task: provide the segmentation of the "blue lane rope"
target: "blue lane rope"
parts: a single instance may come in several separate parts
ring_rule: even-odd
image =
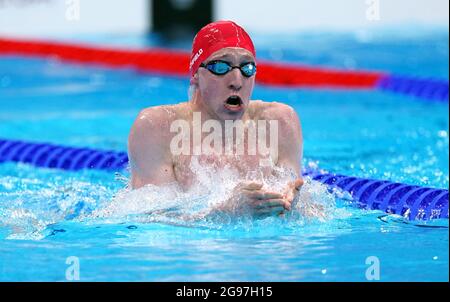
[[[127,166],[128,162],[127,153],[123,152],[109,151],[104,151],[86,148],[79,148],[59,146],[51,144],[39,143],[32,143],[20,141],[8,140],[0,140],[0,163],[9,161],[27,163],[37,167],[54,168],[66,170],[96,169],[105,170],[122,170]]]
[[[392,75],[384,77],[379,80],[376,87],[381,90],[386,91],[413,96],[419,98],[428,100],[448,103],[449,97],[449,84],[447,80],[437,79],[428,79],[411,77]]]
[[[317,181],[324,183],[331,189],[338,188],[345,192],[350,193],[352,197],[352,202],[361,208],[376,210],[381,210],[391,214],[397,214],[412,220],[448,219],[449,215],[448,211],[449,193],[447,189],[441,189],[431,188],[392,182],[384,180],[368,179],[364,178],[352,177],[337,174],[327,173],[321,173],[317,171],[308,171],[304,174]]]
[[[353,203],[364,209],[382,210],[388,213],[401,215],[412,220],[427,220],[440,218],[449,219],[448,207],[449,195],[448,190],[423,187],[381,180],[352,177],[336,174],[313,171],[306,171],[304,174],[319,182],[326,184],[330,189],[338,188],[351,194]],[[95,150],[96,149],[67,147],[50,144],[8,140],[0,140],[0,163],[9,161],[27,163],[38,167],[53,168],[75,171],[85,169],[92,169],[116,171],[125,169],[128,164],[127,153],[123,152]]]

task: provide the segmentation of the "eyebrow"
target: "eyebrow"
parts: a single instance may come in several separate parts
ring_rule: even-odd
[[[249,61],[253,62],[254,60],[251,56],[247,55],[245,55],[239,58],[241,59],[239,60],[244,61]],[[222,55],[221,55],[217,57],[212,59],[212,60],[225,59],[230,59],[230,55],[228,54],[224,54]]]

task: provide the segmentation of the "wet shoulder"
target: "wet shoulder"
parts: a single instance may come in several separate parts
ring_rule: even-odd
[[[250,111],[251,116],[255,119],[259,119],[270,120],[277,119],[290,120],[298,117],[294,109],[290,106],[286,104],[279,102],[274,101],[272,102],[268,102],[260,100],[256,100],[251,102]]]
[[[140,112],[138,116],[137,121],[145,121],[145,122],[155,126],[164,126],[164,124],[169,124],[175,120],[183,118],[187,111],[187,103],[179,103],[181,104],[169,105],[165,105],[150,107],[144,109]]]
[[[143,132],[148,136],[156,135],[165,137],[166,136],[170,136],[170,126],[172,122],[178,119],[183,119],[186,111],[186,103],[182,103],[174,105],[166,105],[150,107],[143,109],[139,114],[134,123],[133,128],[134,131]]]

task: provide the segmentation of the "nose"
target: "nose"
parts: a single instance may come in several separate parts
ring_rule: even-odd
[[[243,77],[239,69],[237,68],[236,68],[231,71],[230,70],[229,77],[228,88],[234,91],[238,91],[242,88],[243,82]]]

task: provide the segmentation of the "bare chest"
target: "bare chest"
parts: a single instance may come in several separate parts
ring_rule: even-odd
[[[206,173],[211,177],[217,176],[217,181],[220,182],[219,172],[227,169],[233,171],[241,178],[245,179],[252,172],[261,170],[261,158],[257,155],[234,155],[230,156],[224,155],[200,155],[196,156],[192,155],[181,155],[174,158],[174,173],[177,180],[185,189],[187,189],[197,182],[200,176]],[[268,172],[264,168],[262,171],[265,175]]]

